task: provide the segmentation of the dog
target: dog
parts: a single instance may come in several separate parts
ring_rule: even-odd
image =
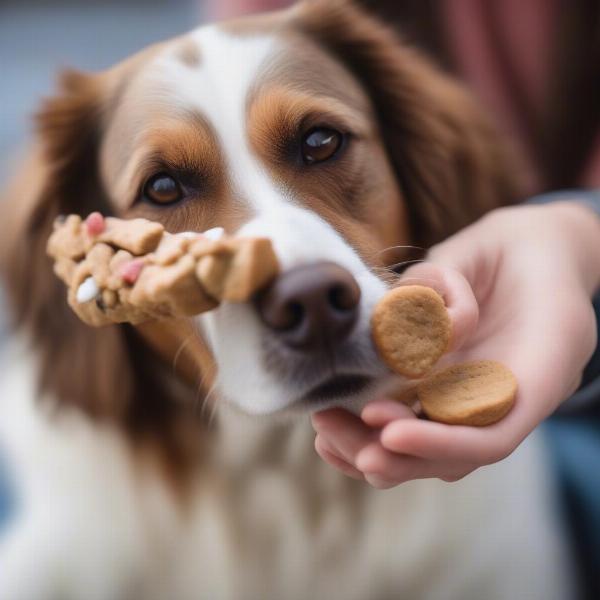
[[[284,11],[208,26],[147,49],[99,74],[64,72],[58,93],[43,104],[36,118],[36,139],[5,197],[1,239],[4,275],[17,332],[4,354],[0,391],[0,447],[10,463],[18,499],[17,511],[0,541],[0,599],[5,600],[237,599],[546,598],[572,598],[568,553],[550,503],[552,483],[541,442],[535,433],[509,458],[453,484],[422,479],[382,492],[335,472],[316,457],[308,414],[329,405],[360,406],[391,382],[369,342],[369,314],[390,284],[390,263],[407,256],[388,249],[411,246],[427,248],[497,207],[515,201],[514,179],[501,142],[467,92],[385,26],[346,0],[306,0]],[[221,225],[230,234],[267,236],[272,239],[286,282],[253,304],[225,305],[195,319],[92,329],[79,322],[66,305],[64,286],[54,275],[44,247],[57,215],[97,211],[126,218],[143,217],[161,221],[169,231],[201,231]],[[354,286],[360,290],[341,318],[330,307],[332,289],[345,293]],[[302,313],[283,333],[276,323],[294,301]]]

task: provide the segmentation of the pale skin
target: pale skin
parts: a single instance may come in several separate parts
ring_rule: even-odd
[[[555,202],[551,204],[498,209],[430,250],[426,261],[406,271],[401,282],[420,283],[434,288],[444,296],[452,321],[451,363],[474,359],[495,359],[507,365],[517,377],[519,388],[514,409],[499,423],[483,428],[445,425],[421,419],[409,408],[389,398],[377,398],[367,404],[359,417],[339,408],[314,413],[311,420],[316,433],[315,448],[323,460],[347,475],[367,482],[377,488],[389,488],[414,479],[437,478],[450,482],[459,480],[478,468],[504,459],[578,387],[583,370],[596,345],[596,324],[590,298],[600,286],[600,218],[587,206],[574,202]]]

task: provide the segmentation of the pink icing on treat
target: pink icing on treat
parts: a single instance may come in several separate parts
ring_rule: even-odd
[[[139,259],[128,262],[121,267],[119,273],[121,277],[126,283],[133,284],[136,282],[142,269],[144,266],[144,262]]]
[[[104,217],[98,212],[93,212],[86,218],[85,222],[88,234],[92,236],[98,235],[102,233],[105,228],[105,224]]]

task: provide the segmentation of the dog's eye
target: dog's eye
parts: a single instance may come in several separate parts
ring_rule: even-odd
[[[162,205],[174,203],[182,199],[183,194],[180,186],[174,178],[165,173],[160,173],[151,177],[145,184],[143,190],[143,196],[151,202]]]
[[[304,137],[302,141],[302,155],[303,159],[306,164],[312,164],[325,161],[333,157],[340,147],[342,143],[343,138],[341,133],[333,129],[327,128],[316,128],[309,131]]]

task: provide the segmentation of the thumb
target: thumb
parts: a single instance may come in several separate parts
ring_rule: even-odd
[[[398,285],[421,285],[432,288],[442,296],[448,311],[452,326],[451,338],[449,351],[457,351],[463,344],[474,332],[477,326],[479,311],[477,302],[471,286],[465,277],[458,271],[450,267],[427,262],[423,262],[412,266],[404,272],[399,281]]]

